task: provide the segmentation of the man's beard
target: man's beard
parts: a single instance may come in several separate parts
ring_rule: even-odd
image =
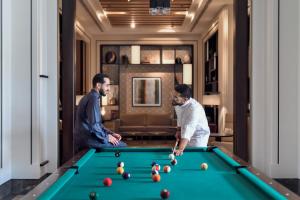
[[[182,106],[184,104],[182,103],[177,103],[176,101],[172,100],[172,105],[175,106]]]
[[[102,96],[106,96],[106,95],[103,89],[102,88],[99,90],[99,94]]]

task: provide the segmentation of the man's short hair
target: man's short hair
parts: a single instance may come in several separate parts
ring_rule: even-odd
[[[109,78],[109,76],[105,74],[101,73],[99,73],[94,76],[92,82],[94,88],[97,84],[98,83],[102,84],[105,83],[105,79],[104,81],[105,78]]]
[[[191,98],[192,94],[191,88],[187,85],[185,84],[180,84],[176,86],[175,89],[176,92],[180,93],[181,96],[189,99]]]

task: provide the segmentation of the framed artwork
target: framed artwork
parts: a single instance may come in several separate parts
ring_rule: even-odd
[[[175,53],[174,49],[163,49],[162,52],[162,64],[175,64]]]
[[[161,78],[158,78],[147,77],[143,78],[133,78],[132,83],[133,94],[132,99],[133,103],[132,101],[133,106],[147,107],[157,107],[161,106]]]

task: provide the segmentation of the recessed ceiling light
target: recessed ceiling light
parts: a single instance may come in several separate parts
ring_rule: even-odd
[[[105,12],[107,16],[108,15],[123,15],[127,13],[125,12],[113,12],[107,11],[109,12]]]
[[[166,28],[158,30],[158,32],[177,32],[172,28]]]
[[[200,0],[198,4],[198,8],[202,5],[203,1],[204,0]]]
[[[188,15],[188,11],[176,11],[178,12],[174,12],[174,14],[179,15]]]
[[[194,15],[194,13],[190,13],[186,15],[189,16],[191,18],[191,22],[194,18],[195,13]]]

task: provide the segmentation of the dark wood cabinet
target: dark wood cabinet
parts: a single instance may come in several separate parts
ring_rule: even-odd
[[[205,70],[204,94],[211,94],[218,93],[218,33],[217,31],[209,37],[204,44],[205,50],[205,64],[204,62]]]

